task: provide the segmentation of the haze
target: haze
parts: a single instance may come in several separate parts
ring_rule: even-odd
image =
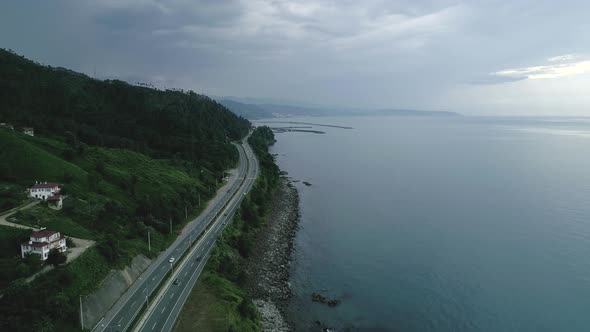
[[[33,1],[3,2],[0,6],[0,45],[41,63],[65,67],[101,78],[117,78],[133,82],[148,82],[161,87],[191,89],[208,95],[276,98],[350,108],[403,108],[456,111],[472,115],[590,115],[590,33],[590,3],[585,1],[355,1],[203,0],[199,1],[114,0],[110,1]]]

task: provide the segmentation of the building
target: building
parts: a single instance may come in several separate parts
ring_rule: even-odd
[[[29,254],[40,254],[41,260],[45,261],[48,257],[49,253],[52,249],[56,249],[63,253],[67,250],[65,237],[61,236],[59,232],[42,229],[41,230],[32,232],[29,241],[21,244],[21,255],[23,259]]]
[[[23,129],[23,133],[30,136],[34,136],[34,128],[28,127],[24,127]]]
[[[30,188],[29,189],[29,196],[33,198],[41,199],[42,200],[46,200],[50,197],[55,195],[59,195],[60,188],[58,183],[54,183],[48,182],[39,183],[35,182],[37,183]]]
[[[63,206],[63,196],[62,196],[59,194],[54,194],[54,195],[47,198],[48,206],[50,208],[56,210],[61,210]]]

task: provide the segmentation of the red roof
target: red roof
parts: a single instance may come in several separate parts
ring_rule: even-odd
[[[46,183],[41,183],[33,185],[31,188],[36,188],[34,189],[43,188],[54,188],[59,186],[59,184],[57,183],[48,182]]]
[[[47,200],[52,201],[58,201],[60,200],[60,196],[58,193],[57,195],[53,195],[47,198]]]
[[[52,235],[57,233],[56,231],[46,230],[43,230],[39,231],[33,231],[31,235],[32,238],[39,238],[48,237]]]

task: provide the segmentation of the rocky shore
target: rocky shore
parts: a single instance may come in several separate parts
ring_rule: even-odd
[[[299,226],[299,199],[298,192],[286,178],[282,178],[281,182],[274,195],[268,219],[268,224],[258,232],[252,253],[244,268],[247,276],[246,288],[262,317],[262,331],[273,331],[284,332],[292,330],[284,318],[285,309],[292,294],[289,283],[289,270],[294,243],[294,239]]]

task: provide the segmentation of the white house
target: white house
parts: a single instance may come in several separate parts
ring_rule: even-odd
[[[42,229],[43,230],[32,232],[31,236],[29,241],[21,244],[21,255],[23,259],[28,254],[39,254],[43,261],[47,259],[50,251],[53,249],[57,249],[61,252],[65,252],[67,249],[65,237],[61,236],[59,232]]]
[[[24,134],[31,136],[34,136],[34,128],[28,127],[26,127],[22,129]]]
[[[37,183],[30,188],[29,189],[29,196],[33,198],[37,198],[39,199],[46,200],[50,197],[55,195],[59,195],[60,189],[59,184],[55,183],[47,182]]]

